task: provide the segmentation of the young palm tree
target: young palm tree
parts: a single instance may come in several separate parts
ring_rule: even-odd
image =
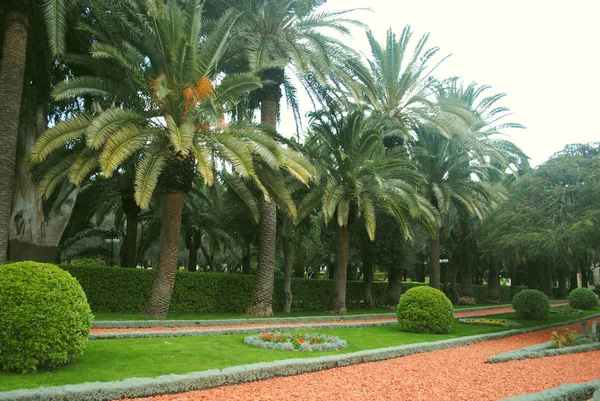
[[[134,154],[142,155],[136,162],[135,201],[143,208],[147,207],[157,186],[163,194],[160,251],[160,266],[156,274],[152,292],[145,313],[163,319],[168,311],[177,264],[183,195],[190,190],[196,170],[210,186],[213,179],[213,157],[219,157],[228,162],[242,178],[255,180],[268,198],[267,192],[258,179],[252,160],[255,153],[264,154],[277,147],[274,141],[256,130],[223,130],[218,122],[227,107],[235,104],[240,95],[261,86],[257,77],[242,74],[226,76],[215,85],[216,66],[239,14],[229,10],[216,24],[209,35],[201,34],[202,0],[191,1],[183,5],[175,0],[167,0],[166,4],[149,2],[146,9],[136,8],[111,9],[110,13],[97,12],[97,22],[85,28],[98,39],[91,48],[92,58],[110,62],[114,69],[112,77],[89,76],[73,78],[58,85],[53,94],[56,100],[84,95],[112,99],[114,106],[95,114],[87,113],[56,125],[38,140],[30,156],[31,163],[39,163],[55,150],[76,142],[85,143],[83,150],[55,166],[54,174],[41,183],[40,191],[47,194],[52,191],[54,183],[65,177],[79,185],[97,166],[103,176],[108,177]],[[145,106],[142,110],[119,107],[130,97],[138,97]],[[103,27],[112,27],[124,22],[127,28],[116,37],[114,32],[105,31]],[[116,82],[114,77],[127,77]]]
[[[263,80],[263,87],[259,93],[261,113],[261,123],[275,130],[282,94],[281,87],[285,86],[288,100],[295,98],[285,74],[291,72],[301,75],[311,72],[322,78],[330,74],[335,58],[339,59],[344,52],[345,46],[323,33],[323,29],[331,29],[348,35],[347,24],[353,22],[343,17],[346,12],[314,12],[315,1],[303,0],[260,0],[256,1],[240,0],[225,0],[224,4],[237,8],[242,14],[236,29],[237,35],[235,48],[241,54],[245,54],[250,70],[260,74]],[[272,315],[273,285],[275,262],[277,215],[276,203],[264,199],[261,203],[261,209],[258,263],[258,279],[249,313],[255,315]]]
[[[362,216],[370,240],[374,240],[376,225],[376,211],[378,207],[396,219],[405,237],[411,237],[411,230],[408,221],[411,217],[420,220],[426,225],[431,227],[437,223],[437,214],[426,199],[417,194],[415,187],[420,181],[420,176],[412,164],[406,157],[401,157],[385,153],[383,143],[377,130],[367,128],[363,110],[350,110],[347,116],[340,116],[335,112],[316,114],[306,145],[307,151],[317,165],[319,185],[312,189],[300,203],[298,209],[298,219],[303,218],[320,203],[326,223],[334,220],[336,227],[336,265],[333,278],[333,290],[331,296],[329,310],[334,313],[344,313],[346,309],[345,301],[349,237],[349,225],[358,217]]]

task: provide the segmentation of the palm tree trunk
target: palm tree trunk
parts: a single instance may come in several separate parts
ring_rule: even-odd
[[[567,286],[567,270],[568,268],[566,264],[562,264],[558,269],[558,291],[557,298],[560,299],[566,299],[568,295]]]
[[[249,242],[243,244],[242,259],[242,274],[248,275],[251,274],[251,246]]]
[[[538,285],[537,270],[536,266],[535,261],[527,261],[527,285],[529,289],[537,289]]]
[[[123,267],[136,267],[137,263],[137,245],[138,223],[138,212],[133,212],[127,213],[126,218],[127,220],[125,237],[120,251],[121,265]]]
[[[551,299],[553,298],[552,287],[552,267],[548,260],[544,258],[540,258],[538,263],[539,269],[541,272],[542,281],[541,279],[541,290]]]
[[[578,288],[577,269],[577,267],[573,266],[570,271],[570,283],[569,290],[571,291],[577,288]]]
[[[292,301],[293,295],[291,289],[291,281],[293,266],[293,262],[291,248],[291,238],[288,236],[284,236],[282,239],[282,243],[284,259],[284,282],[283,280],[285,298],[284,299],[284,303],[283,312],[287,313],[291,312]]]
[[[363,245],[362,254],[363,285],[364,299],[364,306],[367,308],[374,308],[374,302],[372,296],[372,289],[374,278],[373,263],[371,246],[370,241],[367,240]]]
[[[515,262],[511,262],[511,278],[510,297],[510,301],[516,295],[517,291],[517,270],[519,265]]]
[[[470,244],[468,236],[468,220],[466,215],[461,214],[459,218],[459,231],[460,253],[461,264],[460,267],[461,280],[460,289],[460,297],[474,298],[473,279],[473,272],[471,264]]]
[[[192,272],[196,272],[197,270],[197,258],[198,248],[196,244],[196,236],[192,235],[190,239],[190,244],[188,259],[188,271]]]
[[[341,226],[337,225],[336,242],[336,265],[333,276],[332,291],[330,299],[330,304],[329,311],[332,313],[346,313],[346,289],[347,273],[348,257],[349,235],[349,231],[347,226]]]
[[[499,260],[495,255],[490,258],[489,272],[488,283],[488,290],[487,301],[490,303],[494,303],[496,304],[500,302],[500,288],[499,265]]]
[[[273,316],[272,306],[274,282],[277,218],[277,209],[274,201],[266,201],[262,199],[262,211],[260,219],[259,249],[257,275],[257,280],[253,295],[252,302],[247,312],[249,315],[258,316]]]
[[[179,245],[183,199],[183,193],[176,192],[165,194],[164,197],[161,214],[161,227],[159,257],[159,266],[155,273],[153,284],[152,292],[146,308],[143,313],[144,315],[162,319],[166,318],[169,309],[175,277],[178,268],[177,264]]]
[[[388,286],[386,287],[386,291],[384,299],[384,306],[387,308],[394,309],[397,307],[401,293],[401,289],[402,273],[400,267],[391,267],[389,276],[388,281]]]
[[[0,199],[0,264],[4,264],[6,260],[6,251],[8,246],[10,227],[10,220],[13,197],[19,118],[25,68],[28,33],[28,19],[24,14],[15,12],[8,12],[4,19],[4,25],[5,31],[4,36],[3,51],[0,69]]]
[[[430,286],[439,290],[440,288],[440,265],[439,261],[440,249],[441,246],[440,241],[441,228],[437,226],[434,236],[430,241],[429,254],[429,271],[430,279],[429,284]]]
[[[254,290],[252,302],[247,312],[249,315],[260,316],[273,316],[272,304],[273,294],[276,245],[277,213],[277,209],[275,203],[271,200],[262,200],[261,206],[259,249],[257,271],[257,283]],[[266,125],[270,125],[274,129],[276,128],[277,116],[277,111],[280,98],[276,96],[263,99],[261,103],[261,122]]]

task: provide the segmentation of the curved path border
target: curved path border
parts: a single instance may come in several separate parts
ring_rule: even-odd
[[[167,375],[154,378],[131,378],[121,381],[99,382],[26,390],[17,390],[6,392],[0,392],[0,401],[73,401],[78,400],[85,401],[110,400],[128,397],[133,398],[152,396],[157,394],[178,393],[249,382],[282,376],[288,376],[362,363],[380,361],[414,354],[463,346],[561,326],[577,323],[580,319],[551,325],[452,339],[426,343],[421,343],[335,355],[304,359],[291,359],[226,368],[221,370],[211,370],[180,375]],[[599,313],[587,318],[600,317]]]
[[[318,317],[280,318],[255,319],[176,321],[146,321],[104,322],[98,323],[106,323],[103,328],[95,327],[89,336],[90,340],[111,339],[201,336],[236,334],[249,334],[264,330],[291,331],[296,329],[313,330],[328,328],[346,328],[391,325],[397,324],[396,314],[370,314],[368,315],[326,316]],[[455,310],[455,318],[498,315],[513,311],[513,307],[500,306],[496,307],[488,307],[461,309]],[[169,326],[160,324],[172,322]],[[552,305],[564,303],[560,301]],[[141,323],[141,327],[137,327],[137,323]]]

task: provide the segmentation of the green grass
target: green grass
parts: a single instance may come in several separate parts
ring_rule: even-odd
[[[455,324],[452,335],[425,335],[400,332],[396,325],[345,329],[335,329],[319,330],[319,333],[338,336],[348,342],[349,346],[345,350],[334,352],[308,353],[266,350],[244,344],[243,340],[246,335],[141,339],[103,340],[90,341],[84,355],[66,366],[49,371],[26,374],[0,372],[0,391],[5,391],[22,388],[30,388],[99,381],[121,380],[130,377],[153,377],[166,374],[180,374],[217,368],[292,358],[306,358],[421,342],[426,342],[499,331],[504,329],[495,327]]]
[[[180,374],[211,369],[293,358],[306,358],[422,342],[428,342],[507,330],[501,327],[459,324],[454,322],[452,334],[442,335],[428,335],[400,332],[398,327],[394,325],[386,326],[319,330],[319,333],[338,336],[348,342],[349,346],[345,350],[319,353],[305,353],[267,350],[250,346],[243,343],[244,335],[230,335],[203,337],[103,340],[90,341],[84,355],[66,366],[51,370],[28,374],[11,373],[0,371],[0,391],[43,386],[53,386],[98,381],[120,380],[131,377],[154,377],[166,374]],[[524,328],[573,320],[600,312],[600,308],[594,311],[587,311],[580,315],[552,315],[546,321],[517,319],[514,313],[495,315],[494,318],[510,319],[521,323]]]

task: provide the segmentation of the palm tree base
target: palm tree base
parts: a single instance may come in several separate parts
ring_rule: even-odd
[[[253,305],[248,308],[247,313],[247,314],[251,316],[268,317],[273,316],[273,313],[272,306],[268,304],[256,304],[258,305]]]
[[[340,306],[330,307],[329,309],[329,313],[334,314],[345,314],[347,311],[345,305],[338,305]]]

